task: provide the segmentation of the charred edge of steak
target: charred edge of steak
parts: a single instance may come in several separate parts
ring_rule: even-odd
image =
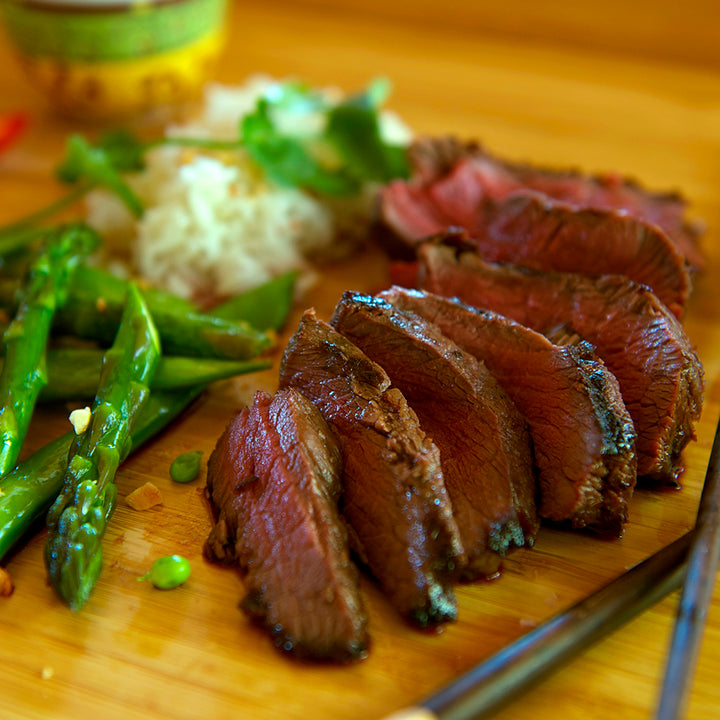
[[[601,507],[595,511],[596,518],[588,525],[598,532],[613,535],[620,535],[627,520],[629,497],[635,487],[637,465],[635,453],[636,435],[631,419],[625,408],[617,382],[600,361],[589,343],[582,342],[569,346],[585,381],[589,397],[595,409],[595,415],[601,425],[603,443],[602,454],[607,460],[603,467],[598,469],[604,488]]]
[[[283,389],[272,397],[259,390],[251,408],[244,408],[228,426],[215,447],[208,464],[208,492],[219,519],[205,544],[208,557],[235,561],[243,572],[247,595],[241,606],[258,624],[267,628],[279,648],[299,658],[345,662],[362,658],[367,645],[366,618],[360,594],[357,568],[350,562],[347,533],[337,508],[342,460],[340,446],[317,409],[295,389]]]
[[[337,305],[331,323],[385,369],[395,386],[399,388],[419,417],[421,425],[439,447],[445,480],[468,559],[462,579],[468,580],[480,575],[490,576],[498,572],[502,557],[514,546],[531,545],[538,526],[534,501],[536,488],[529,435],[525,421],[490,372],[473,356],[465,352],[435,326],[418,315],[397,309],[384,299],[347,291]]]
[[[573,346],[585,342],[579,334],[571,327],[566,322],[549,328],[542,333],[552,344],[559,346]]]
[[[636,426],[639,482],[645,485],[675,484],[681,468],[681,454],[689,442],[695,438],[695,423],[700,419],[703,403],[704,381],[703,366],[680,322],[649,288],[638,285],[620,276],[607,275],[596,279],[595,288],[607,301],[606,323],[588,323],[576,315],[571,322],[580,333],[597,346],[596,350],[617,378]],[[579,276],[568,275],[568,288],[579,294],[583,293],[587,280]],[[632,357],[633,349],[640,345],[646,346],[647,350],[639,360]],[[624,323],[627,329],[622,342],[618,342],[617,329]],[[632,322],[623,321],[623,315],[632,318]],[[648,398],[656,398],[651,406]],[[650,407],[655,407],[654,413],[649,414]]]
[[[297,330],[288,343],[281,362],[280,385],[296,387],[317,406],[340,440],[345,458],[343,512],[350,528],[350,537],[357,541],[356,549],[394,607],[413,624],[424,626],[456,619],[457,609],[452,583],[465,559],[459,533],[445,490],[438,449],[421,429],[416,416],[400,392],[391,386],[386,372],[328,324],[318,319],[312,309],[303,315]]]
[[[349,663],[363,660],[367,655],[369,647],[368,638],[351,638],[341,646],[335,646],[329,650],[324,646],[320,646],[297,640],[287,628],[279,623],[268,624],[268,616],[271,606],[267,601],[264,593],[259,589],[250,589],[240,603],[240,608],[253,622],[258,628],[269,633],[275,647],[282,652],[290,655],[299,660],[323,663]]]
[[[443,137],[428,137],[420,138],[411,143],[408,149],[408,159],[412,169],[414,178],[430,183],[440,179],[450,173],[460,159],[469,155],[474,155],[481,152],[481,146],[475,141],[462,141],[458,138],[453,136],[445,136]]]

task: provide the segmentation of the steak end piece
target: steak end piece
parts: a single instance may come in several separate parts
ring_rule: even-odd
[[[677,192],[659,193],[648,191],[637,182],[614,173],[588,176],[576,170],[554,170],[525,163],[511,162],[494,157],[476,143],[462,143],[451,138],[420,138],[408,150],[414,170],[410,181],[393,181],[381,191],[379,216],[382,223],[399,237],[412,244],[418,238],[459,226],[473,233],[479,220],[478,211],[483,200],[503,201],[516,192],[534,192],[580,209],[603,211],[619,211],[660,229],[666,234],[691,268],[702,269],[706,263],[698,243],[702,228],[700,223],[685,220],[686,202]]]
[[[539,527],[535,502],[536,486],[529,435],[525,421],[485,366],[446,337],[433,325],[417,315],[398,310],[383,299],[347,291],[336,307],[331,324],[385,370],[394,386],[401,391],[418,416],[421,426],[433,439],[440,451],[443,474],[468,560],[462,574],[463,581],[492,576],[499,571],[503,558],[512,547],[532,546]]]
[[[207,492],[218,518],[206,542],[205,553],[211,559],[238,564],[243,571],[247,594],[242,603],[243,610],[270,632],[277,647],[301,659],[348,661],[364,658],[367,645],[366,616],[360,595],[357,568],[350,562],[347,531],[337,509],[342,461],[339,443],[317,409],[295,389],[284,389],[272,396],[258,391],[252,407],[243,409],[231,422],[214,449],[208,464]]]
[[[297,388],[316,405],[339,438],[344,458],[342,512],[350,527],[351,542],[394,607],[413,624],[425,626],[456,619],[457,610],[452,584],[465,560],[459,532],[445,486],[437,447],[421,428],[417,417],[400,391],[391,387],[386,373],[351,342],[308,309],[301,320],[298,329],[288,343],[281,363],[280,386]]]

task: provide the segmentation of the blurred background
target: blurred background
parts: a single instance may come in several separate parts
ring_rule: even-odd
[[[256,72],[279,78],[295,76],[317,85],[338,85],[347,92],[365,86],[372,77],[386,76],[394,87],[389,103],[417,133],[451,133],[480,140],[501,155],[556,165],[577,165],[588,170],[613,170],[642,177],[649,186],[672,189],[680,186],[695,204],[710,206],[710,223],[717,211],[708,190],[720,180],[717,168],[703,159],[717,150],[717,130],[720,125],[720,16],[716,0],[679,3],[668,0],[608,0],[601,4],[563,0],[499,2],[460,0],[456,2],[361,0],[228,0],[226,36],[216,65],[208,66],[209,76],[225,84],[239,84]],[[61,148],[63,135],[79,121],[64,122],[49,114],[47,100],[29,82],[6,35],[0,38],[0,113],[25,112],[34,119],[30,132],[34,149],[54,156]],[[21,0],[0,0],[1,8]]]
[[[697,64],[717,68],[720,63],[720,49],[718,45],[718,23],[720,12],[717,3],[712,0],[694,0],[688,3],[644,0],[607,0],[602,3],[574,2],[570,0],[549,0],[541,3],[530,0],[517,0],[511,3],[465,0],[448,4],[425,0],[386,2],[382,0],[301,0],[290,3],[316,10],[357,13],[383,21],[450,26],[463,33],[471,32],[486,36],[563,45],[581,49],[613,52],[632,57],[642,57]]]

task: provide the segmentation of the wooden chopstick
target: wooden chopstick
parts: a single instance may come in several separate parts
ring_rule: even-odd
[[[614,630],[670,593],[679,588],[685,575],[687,556],[695,531],[688,533],[628,571],[598,591],[517,640],[442,689],[413,706],[388,716],[385,720],[477,720],[485,717],[517,696],[518,692],[544,677],[604,635]]]
[[[656,714],[656,720],[679,720],[685,716],[708,610],[711,600],[720,557],[720,422],[716,433],[699,505],[693,541],[688,553],[687,572],[680,599],[665,670],[665,674]]]

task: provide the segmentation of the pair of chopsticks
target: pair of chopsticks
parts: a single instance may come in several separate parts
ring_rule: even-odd
[[[510,701],[522,690],[537,682],[590,645],[682,586],[682,591],[655,720],[680,720],[684,717],[720,556],[720,422],[716,431],[694,529],[625,573],[598,591],[519,639],[418,704],[390,715],[384,720],[480,720]]]
[[[685,716],[708,609],[711,602],[720,556],[720,422],[714,440],[699,506],[692,545],[688,557],[686,575],[680,599],[666,666],[664,679],[655,718],[659,720],[679,720]]]

